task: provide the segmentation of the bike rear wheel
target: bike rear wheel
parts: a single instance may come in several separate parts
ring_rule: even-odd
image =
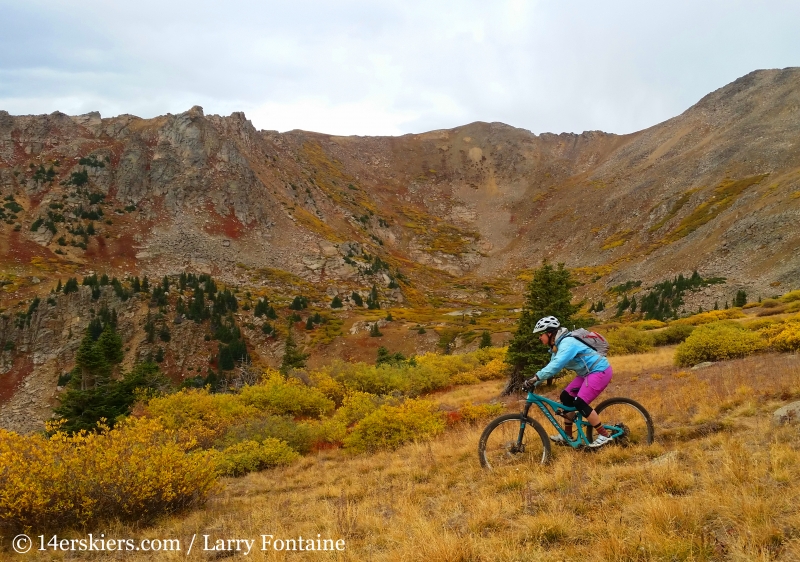
[[[650,415],[642,405],[632,399],[621,397],[615,397],[601,402],[595,409],[604,425],[617,427],[623,430],[622,434],[615,438],[614,443],[622,447],[641,445],[649,445],[653,443],[654,437],[654,426]],[[587,438],[592,442],[594,431],[592,427],[587,426]]]
[[[548,462],[551,457],[550,440],[543,427],[536,421],[530,418],[525,418],[520,414],[509,414],[499,417],[488,424],[481,435],[478,448],[479,458],[482,468],[493,469],[505,466],[544,464]],[[526,425],[521,443],[518,444],[520,425],[524,418]]]

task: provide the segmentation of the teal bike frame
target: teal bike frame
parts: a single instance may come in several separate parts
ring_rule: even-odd
[[[584,428],[590,425],[574,407],[569,407],[540,395],[528,391],[527,399],[523,407],[521,425],[518,440],[518,445],[522,443],[524,433],[526,425],[525,419],[527,418],[531,406],[535,404],[562,437],[568,445],[576,449],[590,444]],[[575,412],[576,416],[573,422],[577,430],[576,438],[571,439],[554,416],[571,412]],[[609,431],[612,438],[616,438],[624,434],[624,428],[609,424],[602,425]]]

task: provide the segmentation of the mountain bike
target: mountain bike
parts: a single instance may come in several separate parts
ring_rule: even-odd
[[[522,411],[517,414],[506,414],[495,419],[486,426],[479,440],[478,450],[481,467],[488,469],[525,463],[546,464],[551,458],[551,441],[543,426],[527,414],[534,403],[564,440],[563,444],[577,450],[588,446],[593,440],[594,429],[575,408],[569,407],[529,391]],[[601,402],[595,409],[603,421],[603,426],[609,431],[613,441],[603,447],[616,446],[624,447],[653,444],[654,432],[652,418],[645,408],[634,400],[623,397],[614,397]],[[555,416],[565,417],[570,412],[575,412],[574,425],[577,433],[574,439],[569,438]]]

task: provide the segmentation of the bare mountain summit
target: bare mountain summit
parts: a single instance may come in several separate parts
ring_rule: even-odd
[[[285,270],[313,282],[340,283],[360,274],[346,259],[356,249],[380,256],[405,276],[436,287],[452,278],[489,279],[537,265],[543,258],[594,269],[599,277],[586,291],[599,294],[609,285],[632,278],[650,282],[697,268],[702,274],[728,277],[729,282],[762,292],[774,283],[789,284],[798,277],[798,213],[800,209],[800,69],[756,71],[706,96],[683,114],[646,130],[623,136],[595,132],[537,135],[499,123],[475,123],[454,129],[392,137],[340,137],[297,131],[282,133],[255,130],[243,114],[205,116],[201,108],[147,120],[128,115],[103,119],[97,113],[74,117],[59,114],[14,117],[0,111],[0,187],[22,207],[1,233],[3,263],[26,265],[32,257],[62,260],[94,269],[111,267],[160,275],[193,268],[240,280],[259,268]],[[48,214],[70,219],[91,209],[75,193],[82,188],[103,197],[97,224],[107,236],[91,240],[86,247],[59,244],[60,223],[48,229]]]

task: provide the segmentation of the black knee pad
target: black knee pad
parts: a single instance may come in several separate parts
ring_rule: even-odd
[[[587,418],[592,413],[593,409],[590,405],[585,402],[582,398],[578,397],[573,401],[575,402],[574,406],[583,416]]]
[[[564,405],[570,407],[575,407],[575,398],[571,395],[565,390],[563,390],[560,396],[560,402]]]

